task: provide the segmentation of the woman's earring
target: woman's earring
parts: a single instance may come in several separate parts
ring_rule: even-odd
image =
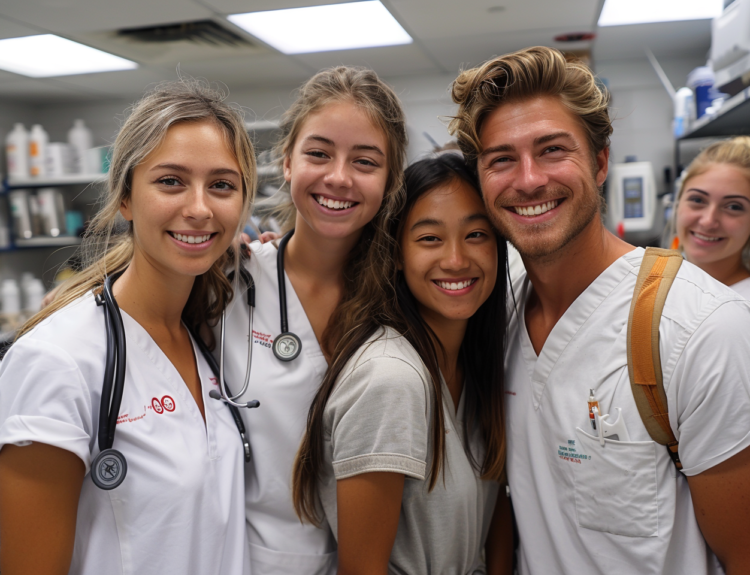
[[[680,245],[679,242],[679,238],[676,236],[675,236],[672,241],[670,247],[670,249],[674,250],[678,250]]]

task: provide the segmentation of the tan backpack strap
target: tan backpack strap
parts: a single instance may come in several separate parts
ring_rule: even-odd
[[[663,383],[659,347],[659,325],[666,297],[683,259],[678,251],[653,248],[647,248],[640,269],[632,300],[628,324],[627,345],[628,368],[633,395],[640,414],[648,433],[654,441],[666,446],[670,455],[678,469],[682,468],[678,454],[678,444],[669,422],[668,405]]]

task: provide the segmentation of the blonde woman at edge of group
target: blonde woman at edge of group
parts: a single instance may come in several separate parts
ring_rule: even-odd
[[[344,333],[347,317],[368,317],[371,308],[359,308],[361,300],[354,297],[371,265],[384,254],[374,251],[373,237],[388,224],[402,197],[402,179],[407,138],[403,111],[396,94],[369,69],[336,66],[316,74],[300,88],[297,98],[282,118],[279,149],[285,184],[273,199],[284,233],[294,230],[284,252],[283,271],[289,330],[301,339],[301,353],[289,362],[276,357],[271,345],[281,332],[277,259],[280,241],[250,244],[250,257],[243,263],[255,282],[256,300],[253,321],[253,364],[248,391],[239,401],[260,400],[260,410],[242,410],[254,460],[246,472],[246,514],[253,575],[277,575],[332,574],[336,572],[336,543],[327,524],[302,524],[294,512],[291,494],[292,467],[305,427],[306,416],[328,366],[328,362]],[[234,299],[227,314],[225,360],[227,381],[233,390],[241,387],[246,366],[248,305],[244,298]]]
[[[380,230],[372,244],[383,254],[362,277],[356,298],[362,311],[342,319],[348,336],[336,349],[331,366],[310,409],[307,431],[295,465],[294,480],[295,507],[303,518],[315,524],[328,520],[338,538],[339,575],[385,575],[389,573],[456,574],[510,573],[512,541],[509,502],[504,491],[498,498],[499,482],[504,478],[503,351],[505,316],[505,243],[490,224],[475,177],[459,156],[449,155],[421,160],[410,166],[405,173],[406,204],[394,214],[389,230]],[[482,553],[487,539],[487,568]]]
[[[114,142],[111,166],[101,208],[91,224],[83,245],[89,265],[62,288],[54,302],[26,323],[0,366],[0,570],[6,575],[158,573],[162,574],[211,573],[231,575],[249,572],[244,512],[244,458],[242,442],[230,412],[222,402],[209,399],[212,372],[187,331],[216,320],[234,292],[223,270],[240,263],[231,245],[248,216],[256,185],[255,157],[240,111],[224,102],[223,95],[200,82],[186,80],[160,85],[134,105]],[[121,312],[127,344],[125,383],[113,447],[126,456],[129,472],[115,491],[101,491],[88,476],[92,458],[98,454],[97,435],[107,341],[103,308],[95,303],[94,293],[100,293],[105,277],[120,274],[112,288]]]
[[[738,137],[730,140],[714,143],[700,153],[688,168],[683,178],[673,216],[670,236],[674,236],[673,247],[679,247],[688,260],[719,281],[727,285],[745,298],[750,300],[750,137]]]

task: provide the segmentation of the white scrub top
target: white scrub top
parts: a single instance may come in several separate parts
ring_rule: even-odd
[[[745,299],[750,300],[750,277],[728,286],[732,289],[741,295]]]
[[[249,389],[239,401],[260,400],[260,407],[256,409],[242,409],[253,459],[246,472],[246,514],[253,575],[313,575],[335,573],[336,567],[335,541],[327,524],[320,528],[301,522],[294,512],[291,496],[292,466],[304,432],[309,408],[327,370],[327,364],[308,319],[289,279],[285,275],[289,330],[300,338],[302,345],[300,355],[291,362],[282,362],[273,355],[272,345],[280,330],[280,311],[276,263],[277,247],[272,243],[252,242],[251,257],[245,264],[256,285],[253,336],[253,361]],[[246,368],[248,321],[247,299],[243,293],[236,295],[228,307],[226,324],[225,379],[235,393],[241,389]]]
[[[531,286],[524,274],[513,284],[519,313],[511,315],[506,362],[506,400],[509,484],[520,533],[519,568],[520,575],[631,573],[661,575],[696,575],[722,573],[717,561],[705,542],[698,527],[686,478],[677,472],[664,447],[650,440],[634,401],[628,375],[626,349],[627,323],[634,287],[644,251],[639,248],[616,260],[576,299],[553,328],[538,357],[534,352],[523,317]],[[685,475],[694,476],[722,462],[750,446],[750,341],[746,335],[750,319],[750,303],[688,262],[683,262],[666,300],[660,327],[660,351],[671,426],[677,438]],[[599,441],[590,424],[587,399],[592,388],[603,412],[615,420],[620,407],[630,441]]]
[[[103,311],[89,293],[52,315],[17,341],[0,364],[0,450],[5,444],[28,445],[30,441],[48,444],[74,453],[85,463],[86,471],[79,502],[71,574],[92,575],[193,574],[197,575],[249,573],[243,509],[244,461],[242,443],[229,409],[209,396],[214,377],[199,350],[194,347],[205,404],[205,424],[192,395],[176,369],[141,325],[122,311],[127,347],[126,379],[113,447],[124,454],[129,469],[121,486],[107,492],[96,487],[89,476],[91,460],[99,453],[97,440],[100,400],[105,367],[106,337]]]

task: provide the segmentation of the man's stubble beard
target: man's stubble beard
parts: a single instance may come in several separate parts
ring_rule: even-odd
[[[502,219],[497,215],[506,211],[504,206],[499,203],[500,197],[496,199],[494,206],[487,206],[491,222],[527,261],[547,261],[552,259],[582,232],[592,221],[596,217],[600,216],[601,200],[597,189],[593,182],[587,182],[588,190],[584,191],[580,204],[569,220],[564,223],[557,221],[528,226],[520,233],[514,230],[514,225],[504,226]],[[569,202],[573,195],[568,187],[557,187],[539,195],[543,197],[565,197],[565,202]],[[556,227],[561,229],[548,238],[544,238],[545,231]]]

